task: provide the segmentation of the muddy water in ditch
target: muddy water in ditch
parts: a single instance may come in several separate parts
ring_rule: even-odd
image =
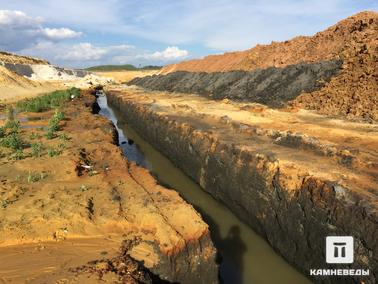
[[[275,253],[271,247],[249,227],[238,219],[229,209],[202,190],[199,186],[176,167],[163,155],[144,140],[123,120],[120,112],[108,106],[105,96],[99,96],[98,102],[101,108],[100,113],[113,121],[119,133],[119,142],[124,154],[130,161],[134,161],[139,165],[148,169],[156,176],[160,183],[177,191],[189,203],[193,205],[210,227],[212,239],[220,255],[220,275],[222,283],[251,283],[255,284],[266,283],[310,283],[305,277],[288,264],[285,260]]]

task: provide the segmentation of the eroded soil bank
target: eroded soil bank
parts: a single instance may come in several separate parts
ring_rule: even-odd
[[[16,119],[20,121],[19,137],[28,145],[22,150],[14,153],[9,149],[0,147],[0,199],[0,283],[56,283],[149,283],[159,280],[186,283],[214,283],[218,281],[214,247],[210,238],[208,227],[199,214],[174,191],[160,186],[147,170],[128,162],[117,145],[117,134],[112,123],[102,116],[92,113],[96,109],[96,98],[88,93],[82,93],[81,97],[68,102],[61,108],[64,118],[53,136],[46,137],[48,122],[54,114],[53,110],[37,113],[27,113],[17,114]],[[6,114],[1,114],[0,127],[6,123]]]
[[[355,262],[349,266],[338,265],[337,269],[344,267],[370,269],[370,277],[326,278],[313,278],[314,281],[335,282],[360,282],[375,283],[377,276],[377,197],[377,125],[354,123],[331,119],[302,110],[295,113],[268,109],[258,104],[236,103],[225,101],[217,102],[193,95],[152,92],[128,87],[124,89],[108,89],[107,93],[110,104],[120,109],[130,125],[214,197],[224,202],[234,213],[267,239],[272,246],[291,263],[308,276],[310,268],[328,268],[325,259],[325,237],[329,235],[352,235],[355,239]]]

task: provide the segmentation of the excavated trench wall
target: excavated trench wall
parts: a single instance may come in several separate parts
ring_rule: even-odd
[[[172,119],[162,116],[142,105],[123,98],[115,92],[107,94],[109,103],[120,110],[129,124],[149,142],[170,159],[189,176],[200,184],[203,189],[225,204],[239,217],[266,239],[287,260],[308,276],[310,269],[341,268],[370,269],[370,276],[364,278],[360,276],[339,278],[335,277],[312,278],[315,282],[334,283],[357,283],[364,279],[365,283],[374,283],[377,279],[378,261],[376,253],[378,248],[377,231],[377,213],[361,203],[361,197],[355,195],[331,182],[308,175],[304,169],[291,168],[280,164],[276,158],[256,152],[252,152],[235,146],[223,143],[206,132],[195,129],[187,123],[179,123]],[[325,259],[325,238],[329,235],[352,235],[355,239],[355,260],[353,264],[347,265],[327,266]]]
[[[235,100],[255,102],[264,104],[273,107],[280,107],[285,105],[289,101],[293,100],[303,92],[311,92],[319,89],[335,75],[340,69],[342,62],[341,60],[332,60],[313,63],[303,63],[292,65],[282,68],[278,68],[272,67],[264,69],[258,69],[254,71],[237,71],[208,73],[202,72],[191,72],[181,71],[170,73],[166,75],[156,75],[137,78],[130,81],[127,85],[134,85],[153,90],[199,94],[214,99],[222,99],[226,98]]]

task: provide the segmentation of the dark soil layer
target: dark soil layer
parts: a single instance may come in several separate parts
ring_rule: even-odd
[[[312,92],[319,89],[337,73],[342,63],[340,60],[333,60],[314,63],[303,63],[280,68],[273,67],[265,69],[258,69],[254,71],[237,71],[208,73],[202,72],[198,73],[194,73],[182,71],[171,73],[164,75],[157,75],[133,79],[129,84],[136,85],[152,90],[188,93],[193,93],[205,96],[214,99],[222,99],[226,98],[230,99],[261,103],[273,107],[282,107],[289,101],[293,100],[303,92]]]

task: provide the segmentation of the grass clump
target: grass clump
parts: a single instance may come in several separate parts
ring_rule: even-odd
[[[22,139],[19,132],[20,132],[20,125],[19,121],[13,120],[8,120],[6,124],[2,127],[0,129],[0,146],[13,149],[14,150],[20,150],[24,148],[25,144]]]
[[[54,114],[50,120],[49,121],[49,122],[46,134],[46,138],[49,139],[53,139],[55,136],[55,132],[60,130],[60,128],[59,124],[64,118],[64,113],[58,110],[56,110]]]
[[[66,133],[62,133],[59,137],[60,140],[66,142],[70,140],[70,139]]]
[[[20,150],[24,148],[24,143],[19,134],[17,133],[12,133],[8,135],[0,140],[0,146],[14,150]]]
[[[29,140],[34,140],[42,138],[43,137],[39,134],[35,132],[32,132],[29,137],[31,139]]]
[[[60,155],[62,152],[62,150],[60,149],[49,148],[48,151],[48,156],[50,157],[54,157]]]
[[[27,179],[28,183],[32,183],[37,182],[44,179],[47,175],[45,173],[41,172],[42,173],[34,172],[29,171],[28,177]]]
[[[24,153],[22,149],[18,149],[18,151],[17,149],[13,155],[12,154],[13,159],[17,160],[21,160],[25,158],[25,157]]]
[[[42,156],[43,148],[43,147],[42,143],[38,142],[39,143],[35,143],[31,144],[31,150],[32,148],[31,156],[35,158],[38,158]]]
[[[74,87],[67,90],[60,90],[49,93],[45,95],[34,98],[21,101],[17,104],[17,108],[22,111],[33,112],[40,112],[48,110],[59,107],[65,102],[80,96],[80,89]]]

